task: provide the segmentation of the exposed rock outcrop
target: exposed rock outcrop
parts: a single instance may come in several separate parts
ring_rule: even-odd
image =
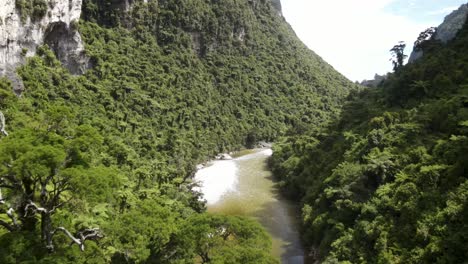
[[[15,0],[0,0],[0,75],[5,75],[14,81],[14,85],[17,90],[21,88],[17,78],[15,80],[15,68],[25,62],[25,58],[35,54],[37,47],[46,43],[52,48],[65,67],[69,68],[72,73],[78,74],[83,72],[87,64],[87,60],[84,54],[84,47],[82,43],[81,38],[74,25],[79,19],[81,14],[82,0],[53,0],[45,1],[47,4],[47,10],[43,16],[34,18],[21,13],[21,9],[17,8]]]
[[[273,7],[277,12],[278,15],[282,17],[282,9],[281,0],[266,0],[270,2]],[[257,8],[258,5],[261,4],[265,3],[265,0],[248,0],[248,1],[252,6],[254,9]]]
[[[205,40],[203,34],[199,32],[190,32],[191,37],[192,41],[192,47],[195,52],[200,56],[202,57],[205,56],[206,52]]]
[[[461,30],[466,21],[468,13],[468,4],[463,4],[459,9],[454,11],[445,18],[443,23],[438,27],[435,35],[435,39],[442,41],[444,44],[451,40],[455,37],[459,30]]]
[[[277,10],[279,15],[282,16],[282,9],[281,0],[271,0],[273,7]]]
[[[442,42],[442,43],[446,43],[454,38],[455,38],[456,34],[461,30],[467,19],[468,15],[468,4],[462,4],[460,8],[454,11],[450,15],[446,16],[442,24],[438,26],[435,33],[433,38]],[[423,56],[423,51],[421,50],[414,49],[410,56],[408,62],[410,63],[415,61]]]
[[[55,22],[49,24],[45,32],[43,41],[53,50],[57,57],[68,70],[73,74],[82,74],[89,65],[89,59],[84,54],[84,46],[80,35],[74,26],[74,24],[68,25],[63,22]]]
[[[219,160],[231,160],[233,159],[232,156],[226,153],[222,153],[224,154],[220,154],[216,156],[216,159]]]
[[[386,79],[387,77],[388,76],[384,75],[375,74],[374,79],[370,80],[363,80],[360,84],[367,87],[376,87]]]
[[[414,48],[410,55],[408,61],[408,63],[411,63],[417,60],[423,56],[423,51],[421,50],[416,50]]]

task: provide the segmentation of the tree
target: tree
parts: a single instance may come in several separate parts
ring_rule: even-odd
[[[270,264],[279,263],[268,253],[271,249],[271,241],[266,232],[259,224],[252,220],[240,217],[203,214],[198,215],[194,215],[186,220],[181,226],[179,231],[174,237],[166,251],[173,254],[167,259],[172,263],[182,259],[186,260],[190,259],[197,263],[255,263]]]
[[[35,133],[29,130],[18,131],[14,136],[4,139],[0,148],[0,215],[5,214],[11,221],[0,220],[0,226],[4,227],[8,232],[25,231],[34,231],[39,223],[42,243],[50,253],[54,251],[53,237],[59,231],[64,233],[84,251],[84,241],[102,238],[99,228],[81,229],[74,235],[63,227],[54,227],[53,216],[71,197],[72,186],[70,182],[73,178],[72,167],[76,161],[73,149],[73,141],[67,141],[62,137],[54,133]],[[63,144],[67,144],[72,148],[66,148]],[[80,138],[76,136],[75,140]]]
[[[404,54],[404,50],[406,46],[405,42],[404,41],[400,41],[390,50],[392,57],[390,58],[390,62],[391,60],[393,65],[393,70],[396,71],[404,64],[404,61],[407,57],[408,56]]]
[[[421,50],[422,48],[422,46],[426,41],[431,39],[432,37],[436,32],[437,28],[435,27],[431,27],[421,32],[414,44],[414,50],[417,51]]]

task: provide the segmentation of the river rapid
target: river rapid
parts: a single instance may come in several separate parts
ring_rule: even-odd
[[[293,204],[281,196],[277,186],[273,180],[271,172],[267,168],[267,159],[272,153],[271,149],[258,149],[241,153],[235,158],[231,160],[219,160],[210,162],[206,167],[201,169],[196,173],[195,178],[201,185],[200,190],[207,201],[208,212],[229,215],[241,215],[255,218],[262,224],[272,237],[273,241],[272,255],[281,259],[282,263],[295,264],[304,264],[304,251],[301,244],[298,228],[297,209]]]

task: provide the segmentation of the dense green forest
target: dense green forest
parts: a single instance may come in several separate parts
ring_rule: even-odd
[[[339,118],[326,129],[281,139],[275,146],[271,166],[285,192],[301,202],[304,237],[312,254],[325,263],[465,263],[468,259],[468,54],[468,22],[453,41],[445,45],[433,39],[419,44],[425,55],[417,61],[404,66],[396,64],[395,72],[391,74],[377,87],[351,92]]]
[[[347,95],[357,88],[301,43],[284,20],[267,0],[185,0],[134,1],[128,8],[118,1],[106,0],[84,0],[81,20],[72,26],[78,29],[85,43],[85,51],[91,66],[83,75],[75,76],[62,67],[52,50],[44,44],[17,72],[25,84],[21,95],[14,95],[10,81],[5,78],[0,79],[0,109],[6,121],[0,141],[0,263],[277,263],[270,255],[270,239],[259,225],[251,220],[238,217],[215,216],[207,214],[199,193],[192,191],[195,165],[223,151],[252,146],[259,140],[273,141],[280,136],[304,132],[325,125],[336,116]],[[24,21],[31,15],[35,21],[45,15],[43,1],[16,1]]]

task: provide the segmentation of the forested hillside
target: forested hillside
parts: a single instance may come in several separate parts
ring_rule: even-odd
[[[468,24],[466,23],[455,39],[445,45],[433,39],[420,44],[425,56],[415,62],[396,69],[379,87],[352,93],[339,119],[326,129],[320,132],[286,138],[275,145],[271,165],[284,190],[302,203],[302,219],[305,239],[311,252],[324,263],[465,263],[468,259],[468,107]]]
[[[324,126],[334,117],[353,85],[299,41],[285,21],[267,0],[186,0],[132,1],[84,0],[80,23],[74,23],[85,43],[85,54],[89,60],[88,70],[82,75],[73,75],[61,65],[52,47],[45,45],[17,71],[24,84],[24,90],[17,94],[13,93],[12,84],[7,78],[0,79],[0,110],[5,117],[0,140],[0,263],[270,263],[277,263],[269,254],[270,241],[264,230],[256,223],[244,218],[207,215],[203,204],[191,189],[195,165],[220,152],[253,145],[259,140],[271,141],[283,135],[305,131],[311,127]],[[32,3],[16,0],[24,21],[47,16],[47,0],[36,0]]]

